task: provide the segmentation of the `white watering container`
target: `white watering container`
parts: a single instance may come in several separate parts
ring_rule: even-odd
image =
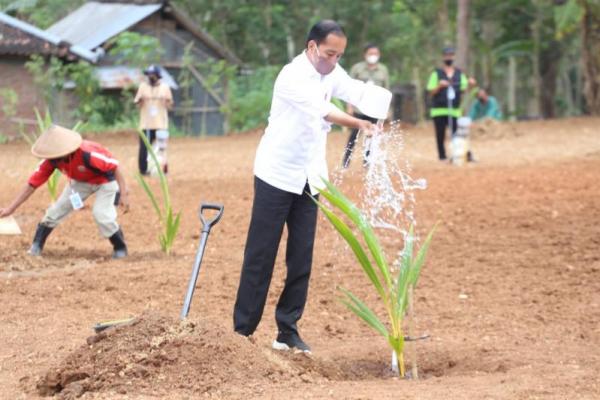
[[[460,117],[457,121],[457,129],[456,133],[452,137],[451,143],[452,155],[452,162],[458,165],[462,165],[466,160],[467,153],[469,149],[468,141],[469,135],[469,130],[471,123],[471,118],[467,117]]]
[[[367,84],[362,97],[357,105],[358,109],[364,114],[375,119],[386,119],[388,115],[388,112],[392,98],[392,93],[388,90],[379,86],[371,84]]]

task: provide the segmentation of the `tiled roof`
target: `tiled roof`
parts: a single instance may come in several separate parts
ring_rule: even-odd
[[[61,40],[56,36],[46,32],[34,26],[3,13],[0,13],[0,54],[29,56],[34,54],[53,55],[69,59],[75,59],[82,58],[92,62],[96,61],[97,57],[94,53]]]

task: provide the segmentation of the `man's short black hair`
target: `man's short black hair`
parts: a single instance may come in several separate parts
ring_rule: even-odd
[[[379,46],[374,43],[370,42],[365,45],[363,49],[363,53],[366,53],[368,50],[373,49],[378,49],[379,51]]]
[[[314,25],[309,32],[306,42],[306,47],[310,41],[313,40],[319,45],[324,41],[329,34],[333,34],[340,37],[346,37],[345,33],[341,26],[336,22],[332,20],[321,20]]]

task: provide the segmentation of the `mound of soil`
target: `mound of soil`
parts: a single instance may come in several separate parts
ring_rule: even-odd
[[[239,389],[239,382],[244,382],[247,388],[255,387],[258,393],[261,385],[280,382],[314,382],[346,379],[345,375],[332,363],[305,355],[288,352],[275,352],[235,333],[227,328],[207,319],[183,322],[151,312],[146,312],[129,325],[114,327],[86,339],[86,343],[39,379],[36,386],[38,394],[44,396],[57,395],[65,399],[77,398],[88,392],[125,393],[156,393],[175,388],[180,391],[221,395]]]
[[[515,123],[507,122],[502,122],[490,119],[486,119],[484,120],[479,120],[473,123],[470,130],[470,135],[474,138],[486,140],[493,140],[497,139],[518,137],[524,134],[521,130],[521,126]]]

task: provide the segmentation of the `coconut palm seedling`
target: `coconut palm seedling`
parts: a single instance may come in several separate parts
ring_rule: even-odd
[[[392,364],[392,368],[404,378],[405,370],[403,354],[405,341],[403,326],[403,322],[409,302],[409,292],[416,286],[435,228],[432,229],[418,251],[414,253],[414,233],[412,225],[407,237],[402,255],[397,271],[388,265],[382,248],[371,226],[359,209],[351,202],[333,185],[324,179],[326,188],[319,193],[335,208],[351,221],[362,237],[367,247],[364,247],[358,236],[354,234],[352,229],[327,206],[323,202],[315,200],[317,204],[334,227],[349,245],[382,302],[387,313],[387,324],[383,323],[379,317],[362,301],[350,291],[342,287],[338,288],[342,295],[341,302],[351,311],[386,339],[397,359],[399,366],[399,370]]]
[[[139,172],[136,176],[137,180],[144,190],[150,200],[161,225],[162,230],[159,235],[159,241],[162,251],[169,255],[180,225],[181,212],[174,214],[170,198],[168,183],[157,156],[152,146],[145,135],[141,130],[137,132],[144,143],[155,167],[159,178],[162,198],[162,210],[159,205],[158,198]]]

